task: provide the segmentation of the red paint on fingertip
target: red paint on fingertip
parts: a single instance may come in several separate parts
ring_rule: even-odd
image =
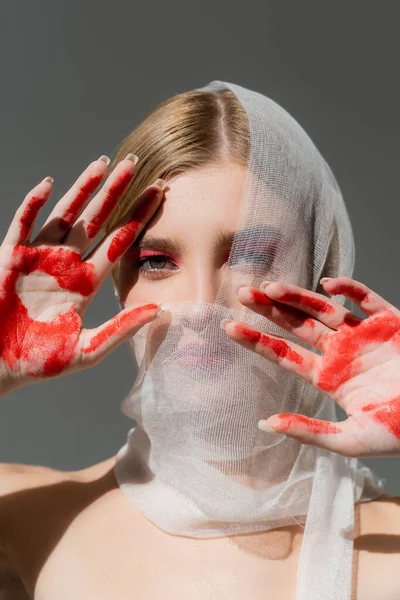
[[[140,316],[150,311],[158,308],[158,306],[150,303],[141,307],[134,308],[124,314],[113,317],[106,327],[102,328],[102,330],[91,339],[89,346],[83,349],[82,352],[89,353],[96,351],[99,347],[109,340],[109,338],[117,333],[119,337],[123,337],[131,328],[133,324],[137,323]]]

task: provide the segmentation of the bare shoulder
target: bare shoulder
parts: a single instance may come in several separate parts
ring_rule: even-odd
[[[11,493],[40,484],[53,478],[59,477],[62,472],[45,466],[14,463],[0,463],[0,498],[4,497]]]
[[[107,474],[112,473],[115,456],[104,461],[76,471],[59,470],[46,466],[9,463],[0,463],[0,547],[6,533],[14,523],[27,519],[29,514],[33,519],[39,514],[45,514],[50,507],[54,514],[66,504],[72,498],[80,495],[83,501],[91,494],[91,483],[95,484],[100,479],[106,479]],[[108,477],[106,483],[113,479]]]
[[[372,501],[362,503],[360,507],[360,517],[361,533],[378,533],[395,535],[400,534],[400,497],[383,495]]]
[[[68,474],[45,466],[11,463],[0,463],[0,549],[2,548],[6,538],[5,534],[16,520],[15,517],[28,496],[33,497],[34,490],[40,490],[58,481]]]
[[[360,527],[359,534],[354,541],[354,549],[358,551],[358,593],[357,598],[377,598],[384,599],[400,598],[400,582],[398,575],[400,568],[400,498],[385,495],[373,501],[362,503],[360,507]]]
[[[16,499],[21,498],[26,490],[44,485],[49,481],[54,481],[58,472],[47,467],[14,463],[0,463],[0,600],[29,600],[29,596],[13,562],[9,551],[10,547],[7,533],[11,528],[13,523],[17,522],[16,513],[10,509],[17,504]]]
[[[23,571],[28,581],[34,581],[37,575],[36,570],[38,563],[37,557],[46,555],[49,548],[55,547],[76,516],[88,506],[97,497],[113,486],[112,469],[114,457],[105,461],[77,471],[63,471],[44,466],[10,463],[0,463],[0,600],[27,600],[31,597],[26,592],[19,574],[23,563]],[[19,557],[15,562],[14,556]]]

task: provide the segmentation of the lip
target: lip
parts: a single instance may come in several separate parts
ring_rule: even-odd
[[[218,353],[210,351],[207,345],[196,343],[188,343],[177,351],[175,354],[175,359],[178,364],[188,367],[200,367],[209,370],[218,370],[222,365],[233,362],[233,353],[227,349],[224,348],[223,352]]]

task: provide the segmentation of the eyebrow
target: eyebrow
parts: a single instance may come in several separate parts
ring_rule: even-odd
[[[267,243],[272,238],[275,242],[282,239],[284,236],[279,230],[271,226],[264,226],[262,227],[248,228],[235,232],[231,231],[218,233],[216,237],[216,244],[222,246],[231,246],[235,237],[238,244],[244,244],[250,235],[256,241],[262,242],[264,239]],[[134,245],[144,250],[156,250],[162,252],[174,254],[179,254],[183,252],[184,247],[178,239],[173,237],[158,237],[149,235],[145,235]]]

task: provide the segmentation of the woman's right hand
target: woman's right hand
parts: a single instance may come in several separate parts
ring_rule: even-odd
[[[154,319],[161,308],[156,304],[150,303],[140,307],[125,309],[99,327],[90,330],[82,328],[82,318],[90,302],[117,261],[132,244],[143,228],[157,211],[163,197],[163,180],[149,187],[141,195],[133,215],[121,225],[105,236],[85,260],[81,257],[92,244],[136,173],[134,155],[129,155],[117,165],[100,190],[82,211],[84,205],[106,174],[108,159],[103,157],[91,163],[55,207],[34,241],[29,241],[37,215],[52,192],[52,178],[46,178],[28,193],[17,211],[0,248],[0,396],[23,385],[73,372],[96,365],[114,349],[133,335],[146,323]]]

